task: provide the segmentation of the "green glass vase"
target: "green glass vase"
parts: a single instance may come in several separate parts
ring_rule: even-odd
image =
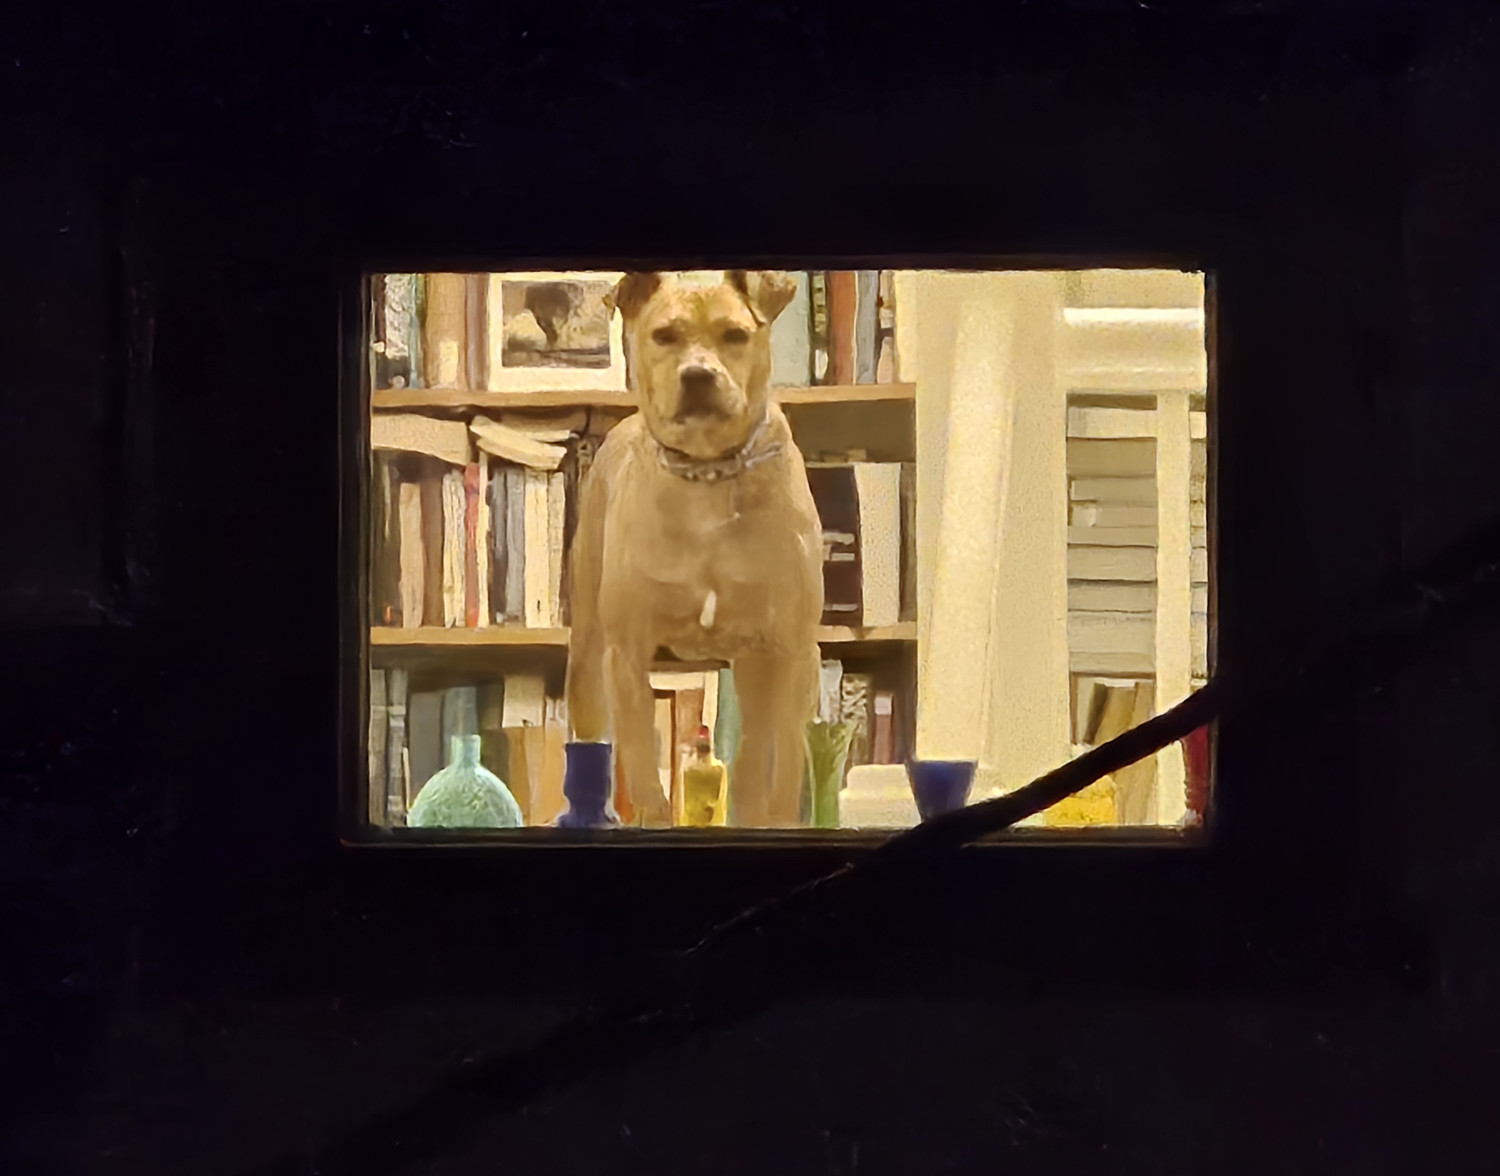
[[[449,764],[433,776],[420,791],[407,816],[407,826],[419,828],[519,828],[525,824],[519,804],[504,783],[480,763],[481,739],[477,734],[451,737]]]
[[[856,728],[854,723],[814,721],[806,725],[808,791],[810,795],[811,825],[816,828],[839,828],[839,795],[844,783],[848,757]]]

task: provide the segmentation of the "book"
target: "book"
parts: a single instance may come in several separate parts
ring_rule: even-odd
[[[477,528],[471,546],[473,577],[476,584],[476,597],[474,625],[482,629],[491,623],[491,555],[492,549],[491,532],[493,519],[490,499],[491,477],[489,456],[482,451],[478,454],[476,485]]]
[[[450,273],[426,274],[426,300],[422,326],[424,358],[423,371],[427,388],[468,388],[466,283],[465,275]]]
[[[565,447],[538,440],[525,432],[481,416],[470,421],[469,427],[479,447],[496,457],[536,470],[553,471],[559,468],[567,453]]]
[[[895,306],[894,271],[881,269],[878,280],[877,335],[877,355],[875,379],[877,383],[886,384],[895,382],[897,363],[895,328]]]
[[[577,527],[577,507],[580,483],[580,471],[579,446],[571,446],[562,467],[563,531],[560,555],[561,559],[558,593],[559,601],[558,623],[564,626],[572,626],[571,592],[571,582],[572,550]]]
[[[894,737],[894,693],[888,690],[877,689],[873,695],[872,762],[880,764],[888,764],[896,762],[896,753]]]
[[[916,517],[916,467],[914,462],[902,462],[899,481],[900,504],[901,550],[899,616],[901,621],[916,621],[918,613],[918,582]]]
[[[488,499],[490,520],[489,549],[490,616],[499,624],[512,619],[507,613],[506,598],[509,512],[506,467],[497,461],[490,464]]]
[[[427,455],[455,466],[464,466],[470,459],[469,429],[460,421],[449,421],[414,413],[398,413],[376,412],[371,419],[371,445],[374,450],[394,450]]]
[[[424,614],[426,562],[423,540],[422,488],[420,482],[402,481],[399,486],[399,526],[398,567],[401,625],[406,628],[416,628],[422,624]]]
[[[375,381],[378,388],[404,388],[411,384],[410,340],[412,332],[412,319],[415,303],[414,274],[388,274],[377,276],[374,286],[376,304]]]
[[[426,274],[412,274],[412,312],[409,317],[407,337],[410,354],[410,386],[414,388],[425,388],[425,354],[422,325],[426,312]]]
[[[402,606],[400,584],[400,488],[401,482],[394,455],[386,452],[372,454],[372,481],[370,499],[371,624],[398,627],[402,622]]]
[[[562,578],[566,528],[566,494],[565,475],[559,471],[548,475],[546,488],[547,518],[546,546],[547,556],[549,625],[561,625],[562,611]]]
[[[503,781],[510,785],[509,747],[504,732],[504,705],[505,688],[503,679],[478,683],[476,691],[477,726],[481,742],[481,764]],[[512,790],[525,813],[527,799],[522,793]]]
[[[789,273],[796,284],[796,291],[792,300],[771,325],[771,382],[773,386],[792,387],[807,386],[812,380],[810,341],[809,277],[806,271]]]
[[[841,661],[825,659],[820,664],[820,685],[817,717],[820,722],[830,723],[841,721],[842,713],[842,689],[843,667]]]
[[[822,529],[824,564],[824,602],[823,625],[858,625],[862,624],[863,604],[860,564],[860,506],[854,467],[847,465],[835,466],[814,466],[807,469],[808,482],[818,510]]]
[[[385,805],[385,824],[396,828],[405,824],[408,771],[407,739],[408,670],[394,668],[388,671],[386,696],[387,704],[387,739]]]
[[[854,318],[854,351],[853,382],[857,384],[874,384],[876,377],[878,326],[878,286],[880,270],[858,270],[854,272],[855,295]]]
[[[827,284],[829,369],[826,383],[833,385],[846,385],[854,382],[855,360],[856,274],[849,270],[828,271]]]
[[[371,669],[369,675],[367,743],[367,812],[369,824],[380,826],[385,823],[389,726],[389,708],[387,700],[387,673],[381,669]]]
[[[811,360],[812,384],[817,385],[831,383],[831,358],[829,328],[828,271],[809,271],[809,345]]]
[[[874,695],[873,676],[867,673],[851,673],[845,672],[840,679],[840,720],[854,724],[854,733],[851,740],[849,763],[854,764],[872,763],[873,747],[873,701]]]
[[[422,525],[421,548],[425,565],[423,578],[424,592],[421,624],[428,626],[444,626],[444,544],[446,529],[446,514],[444,484],[445,468],[429,461],[422,464],[425,468],[421,478]]]
[[[549,412],[544,414],[511,412],[500,414],[499,424],[534,441],[556,445],[565,443],[585,431],[589,418],[589,410],[584,407],[570,410]]]
[[[506,728],[516,728],[528,726],[542,726],[545,714],[545,689],[543,676],[539,674],[516,674],[506,677],[503,699],[502,726]]]
[[[479,561],[480,503],[480,464],[476,461],[466,466],[463,473],[464,508],[463,567],[463,625],[476,629],[480,623],[480,580]]]
[[[467,388],[482,390],[488,389],[486,321],[486,310],[488,275],[483,273],[465,274],[465,331]]]
[[[442,484],[443,504],[442,574],[443,578],[443,625],[448,628],[462,625],[464,618],[465,594],[465,522],[466,506],[463,471],[453,470],[444,475]]]
[[[527,825],[541,824],[536,818],[533,806],[532,764],[528,760],[528,733],[539,731],[535,727],[505,726],[501,732],[507,751],[507,775],[501,777],[521,807]],[[540,771],[539,746],[531,750],[537,751],[536,770]],[[537,742],[536,736],[532,735],[532,744]]]
[[[525,546],[526,524],[526,484],[524,472],[520,467],[508,464],[505,469],[505,497],[507,508],[506,553],[504,609],[506,619],[514,623],[523,623],[526,615]]]
[[[444,749],[442,745],[442,694],[438,691],[411,691],[407,707],[407,744],[410,774],[406,799],[407,810],[428,780],[444,766]]]
[[[548,479],[544,472],[527,468],[522,471],[524,490],[523,552],[524,580],[524,621],[528,628],[549,628],[552,624],[550,607],[548,534],[549,518],[547,495]]]
[[[901,537],[900,463],[859,462],[853,465],[859,512],[859,556],[862,599],[862,624],[869,627],[894,625],[900,618]]]

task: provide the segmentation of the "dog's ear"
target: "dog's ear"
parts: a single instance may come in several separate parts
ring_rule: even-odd
[[[611,310],[618,309],[624,319],[629,320],[635,317],[661,285],[661,275],[654,272],[632,272],[626,274],[605,299],[606,306]]]
[[[781,271],[759,270],[726,270],[726,281],[743,294],[762,325],[768,325],[789,305],[796,293],[797,286],[794,278],[789,274]]]

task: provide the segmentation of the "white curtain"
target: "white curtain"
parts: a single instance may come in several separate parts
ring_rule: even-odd
[[[975,799],[1011,790],[1070,758],[1067,618],[1066,401],[1057,379],[1052,348],[1062,305],[1062,275],[1033,272],[985,273],[904,270],[897,275],[898,353],[902,379],[916,382],[919,673],[916,753],[920,758],[978,760]]]

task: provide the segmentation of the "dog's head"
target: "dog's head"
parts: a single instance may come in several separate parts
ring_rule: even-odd
[[[647,427],[660,444],[699,460],[714,460],[742,448],[764,416],[769,392],[771,323],[795,296],[795,280],[782,272],[730,270],[719,283],[697,284],[670,273],[631,273],[615,288],[610,300],[622,315],[631,373]]]

